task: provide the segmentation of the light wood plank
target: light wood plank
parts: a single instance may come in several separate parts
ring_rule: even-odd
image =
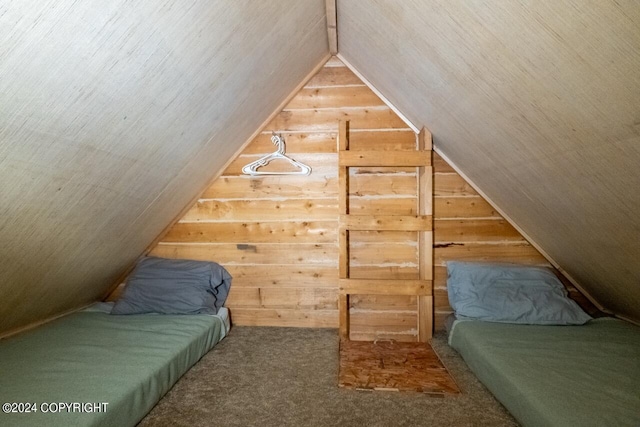
[[[431,281],[423,280],[406,280],[392,281],[377,279],[340,279],[339,284],[339,290],[341,294],[356,294],[379,295],[431,295]]]
[[[418,233],[414,231],[351,231],[350,241],[356,243],[365,243],[404,244],[415,245],[418,238]]]
[[[355,215],[390,215],[413,216],[418,215],[415,198],[395,198],[391,196],[387,198],[377,198],[373,199],[364,197],[350,197],[350,212]]]
[[[433,190],[433,168],[429,166],[418,167],[418,210],[420,215],[432,215],[433,211]],[[433,233],[422,231],[418,233],[419,272],[421,280],[428,280],[431,286],[433,285],[431,281],[433,277]],[[432,337],[433,325],[433,300],[431,296],[427,296],[421,295],[418,299],[418,340],[421,342],[426,342]],[[432,134],[423,126],[417,138],[417,150],[428,150],[431,156],[432,142]],[[433,221],[431,217],[431,224],[433,228]],[[432,287],[429,294],[432,295]]]
[[[373,277],[378,279],[399,280],[419,280],[419,275],[418,266],[386,266],[364,265],[355,265],[350,267],[350,277],[356,279],[365,279]]]
[[[395,167],[404,167],[427,166],[431,164],[431,156],[430,152],[422,151],[407,152],[403,151],[364,151],[347,151],[339,153],[339,166],[362,167],[370,166]]]
[[[413,336],[413,341],[417,340],[417,332],[416,328],[417,320],[417,312],[399,312],[377,311],[366,311],[352,310],[350,314],[351,339],[355,339],[359,337],[368,336],[373,340],[384,339],[397,339],[391,337],[409,336]]]
[[[373,215],[340,215],[339,223],[341,227],[349,230],[370,231],[410,231],[431,230],[432,220],[431,216],[422,215],[416,216]]]
[[[433,296],[420,296],[418,299],[418,340],[421,342],[427,342],[432,338],[433,330]]]
[[[350,133],[350,145],[349,150],[354,151],[361,151],[359,150],[369,151],[373,150],[380,151],[415,151],[415,133],[409,129],[404,130],[380,131],[355,131]]]
[[[447,260],[474,261],[497,262],[510,262],[531,265],[548,265],[547,261],[537,250],[527,243],[517,244],[493,244],[471,243],[463,244],[448,244],[444,245],[436,244],[434,247],[434,265],[444,266]]]
[[[438,197],[434,198],[434,220],[441,219],[464,218],[502,218],[496,210],[480,196],[475,197]]]
[[[219,199],[234,199],[282,197],[299,197],[303,198],[320,197],[336,197],[338,192],[338,181],[336,176],[325,176],[312,174],[303,181],[297,176],[265,176],[257,178],[251,178],[243,176],[237,177],[223,177],[219,179],[203,193],[202,198]]]
[[[457,174],[434,174],[434,197],[445,196],[477,196],[478,194],[464,179]]]
[[[417,302],[418,296],[414,295],[381,295],[359,294],[350,295],[350,307],[359,310],[395,311],[417,311]],[[389,281],[392,283],[397,283],[394,281]]]
[[[323,132],[332,131],[336,131],[338,126],[338,120],[349,120],[351,129],[403,129],[407,126],[391,110],[385,107],[377,107],[368,109],[356,108],[325,109],[319,110],[295,110],[283,111],[276,116],[272,122],[265,127],[264,131],[273,131],[277,132],[288,131],[319,131]]]
[[[310,199],[259,200],[200,200],[182,217],[181,222],[215,221],[251,221],[259,218],[266,221],[275,220],[308,220],[312,221],[323,220],[334,220],[338,214],[337,200],[333,199],[308,198]]]
[[[438,153],[434,151],[433,154],[433,161],[434,173],[456,173],[455,169],[452,168]]]
[[[341,228],[338,232],[339,244],[339,278],[345,278],[349,277],[349,270],[350,264],[349,231]],[[338,182],[339,186],[338,195],[339,214],[348,214],[349,210],[349,201],[348,192],[350,177],[346,167],[338,167]],[[338,132],[337,147],[338,151],[348,150],[349,146],[349,122],[341,119],[338,124]],[[340,305],[340,336],[345,339],[348,338],[348,325],[343,324],[349,321],[346,305]],[[341,303],[347,303],[341,299]]]
[[[285,106],[285,110],[302,109],[334,108],[351,107],[360,107],[364,108],[371,107],[380,107],[385,105],[383,101],[378,97],[366,86],[352,86],[348,87],[337,87],[309,88],[303,89]]]
[[[200,260],[217,262],[224,265],[232,264],[237,265],[243,264],[247,265],[262,264],[306,264],[336,266],[338,261],[338,246],[334,243],[312,243],[294,244],[288,243],[276,244],[270,243],[263,243],[248,244],[218,243],[211,244],[193,243],[181,244],[162,243],[158,245],[151,251],[150,255],[167,258]]]
[[[524,241],[524,238],[508,222],[503,219],[491,219],[487,220],[434,220],[434,238],[436,243],[461,242],[479,242],[502,241]]]
[[[418,150],[423,150],[431,152],[433,147],[432,139],[432,135],[430,131],[423,126],[419,133],[417,138],[418,144]]]
[[[414,198],[414,204],[417,191],[416,175],[397,175],[393,174],[383,175],[377,175],[358,174],[350,176],[349,183],[349,196],[405,196]],[[395,203],[392,199],[388,203]]]
[[[322,288],[286,287],[280,288],[270,287],[266,288],[248,287],[231,287],[228,298],[225,304],[233,312],[235,308],[259,308],[282,309],[293,309],[336,310],[338,307],[338,291],[334,288]]]
[[[286,151],[289,154],[302,153],[336,153],[336,132],[311,132],[307,133],[297,132],[283,132],[281,135],[285,141]],[[275,148],[271,140],[272,133],[260,133],[240,154],[246,155],[249,154],[263,154],[273,152]]]
[[[328,243],[335,242],[337,238],[337,223],[332,221],[294,222],[266,222],[213,223],[178,223],[168,232],[164,239],[165,242],[217,242],[224,243],[228,242],[241,243]]]
[[[339,86],[350,85],[365,86],[363,82],[350,70],[346,67],[330,67],[324,66],[314,77],[309,80],[305,86],[305,88],[312,88],[332,86]]]
[[[287,309],[266,309],[244,308],[235,308],[232,312],[232,320],[234,325],[239,326],[267,326],[290,327],[329,328],[338,328],[338,310],[332,310]]]
[[[335,288],[337,289],[338,285],[338,272],[335,266],[322,265],[288,264],[283,265],[275,264],[257,265],[240,265],[226,264],[225,267],[233,277],[233,287],[257,287],[261,288],[272,287],[276,288],[287,287]]]
[[[338,231],[339,245],[339,259],[338,263],[339,275],[340,278],[349,278],[350,265],[351,249],[349,245],[349,231],[343,229]]]
[[[386,332],[382,330],[369,330],[365,331],[355,330],[350,333],[350,341],[378,342],[385,341],[408,342],[417,342],[417,337],[414,331],[410,330],[403,332]]]
[[[412,264],[418,267],[418,252],[415,244],[400,244],[380,242],[378,243],[370,243],[362,245],[357,245],[351,244],[349,250],[351,267],[369,265],[371,266],[404,265]]]

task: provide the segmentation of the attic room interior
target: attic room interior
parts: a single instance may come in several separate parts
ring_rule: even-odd
[[[110,2],[58,0],[19,2],[0,3],[0,240],[2,244],[0,299],[0,426],[245,426],[249,425],[502,426],[640,426],[640,129],[640,2],[551,0],[498,2],[426,0],[325,0]]]

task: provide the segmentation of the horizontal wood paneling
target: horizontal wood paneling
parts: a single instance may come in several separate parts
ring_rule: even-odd
[[[312,199],[295,199],[273,200],[258,199],[254,200],[202,200],[192,207],[180,221],[185,222],[210,221],[250,221],[260,215],[261,219],[268,221],[277,220],[286,220],[290,221],[303,220],[317,221],[322,220],[335,220],[337,216],[337,201],[333,198],[324,199],[314,198]]]
[[[391,199],[387,198],[383,198],[351,197],[349,204],[349,210],[351,214],[362,215],[366,214],[371,215],[417,215],[417,210],[415,197],[406,196],[408,197],[400,197]]]
[[[415,280],[419,279],[417,261],[415,264],[411,263],[405,263],[398,265],[352,265],[350,268],[350,277],[358,279],[364,279],[374,277],[381,279],[385,279],[392,281],[397,279],[402,280]]]
[[[403,174],[368,174],[363,174],[350,176],[349,183],[349,192],[350,196],[386,196],[387,198],[392,195],[397,196],[405,196],[414,198],[417,190],[417,181],[415,175]]]
[[[338,166],[336,135],[338,119],[351,119],[351,149],[355,151],[370,150],[415,151],[416,135],[347,68],[333,59],[302,89],[265,129],[229,165],[224,172],[150,253],[157,256],[217,261],[225,266],[234,278],[227,304],[230,308],[233,323],[239,325],[323,327],[338,327]],[[399,167],[375,168],[357,167],[350,170],[350,212],[381,217],[388,215],[417,215],[416,188],[416,169]],[[387,279],[393,289],[393,279],[417,279],[417,232],[353,231],[352,236],[351,260],[353,277]],[[416,296],[362,295],[351,299],[355,322],[352,326],[353,338],[391,337],[401,340],[416,340]],[[276,149],[270,141],[271,130],[282,131],[288,155],[312,168],[310,176],[248,176],[241,174],[243,166]]]
[[[368,109],[358,108],[349,108],[318,110],[292,110],[282,111],[271,123],[266,126],[265,130],[278,132],[285,131],[303,131],[307,132],[322,131],[337,131],[338,125],[338,120],[350,120],[351,129],[383,129],[406,128],[406,124],[388,107],[373,107]]]
[[[364,107],[385,106],[384,102],[379,98],[366,86],[356,86],[352,87],[336,87],[314,88],[304,88],[295,96],[285,108],[285,110],[296,109],[309,109],[330,108],[353,107]]]
[[[473,197],[445,197],[441,196],[434,198],[434,216],[437,218],[501,218],[500,214],[488,203],[481,196]]]
[[[330,328],[338,328],[338,314],[337,310],[296,309],[276,309],[231,307],[231,320],[234,325],[251,326],[268,326],[291,327]]]
[[[250,244],[221,243],[215,244],[203,244],[197,243],[175,244],[163,242],[152,250],[151,255],[169,258],[185,258],[197,260],[214,261],[225,265],[236,264],[271,264],[275,258],[282,264],[310,264],[337,265],[338,250],[335,242],[321,244],[317,243],[297,244],[254,243]]]
[[[404,130],[389,130],[384,132],[366,131],[360,131],[351,129],[349,137],[349,150],[355,151],[364,150],[387,150],[391,151],[402,150],[410,151],[416,149],[416,137],[414,132],[410,129]]]
[[[203,198],[216,199],[237,199],[271,197],[276,198],[290,198],[337,197],[337,177],[317,175],[312,174],[303,181],[297,176],[266,176],[259,179],[252,179],[246,176],[234,176],[230,177],[224,176],[215,181],[203,194]]]
[[[287,153],[336,153],[336,132],[297,133],[284,132],[281,134],[285,142]],[[263,155],[270,152],[275,151],[275,147],[271,140],[272,132],[264,132],[257,136],[243,151],[242,155],[256,154]]]
[[[356,294],[350,297],[350,306],[357,310],[375,310],[406,311],[410,312],[415,311],[417,303],[417,296],[399,295],[378,295]],[[389,286],[393,286],[392,282]]]
[[[437,244],[434,248],[434,261],[435,265],[446,265],[446,261],[451,260],[471,261],[502,262],[517,263],[531,265],[548,265],[546,259],[534,248],[529,243],[514,244],[472,243],[454,243],[439,247]]]
[[[474,196],[478,196],[477,192],[459,175],[456,173],[434,173],[434,197],[447,196],[466,196],[470,195]]]
[[[296,287],[325,288],[338,288],[338,274],[336,265],[310,264],[294,263],[296,264],[278,264],[278,259],[272,259],[270,264],[251,264],[243,265],[225,264],[225,267],[233,277],[233,286],[238,287],[258,287],[262,288],[271,287]]]
[[[350,70],[346,67],[341,67],[326,66],[316,74],[305,86],[305,88],[332,87],[348,85],[365,86],[363,82]]]
[[[337,234],[336,229],[336,221],[283,222],[266,222],[238,222],[216,223],[177,223],[164,237],[163,242],[194,242],[198,243],[209,242],[260,243],[330,243],[335,242]]]
[[[524,238],[506,220],[502,219],[479,220],[475,219],[457,219],[453,220],[449,219],[445,220],[437,219],[434,225],[434,244],[453,242],[484,242],[517,241],[524,241]]]
[[[276,287],[268,287],[264,288],[256,287],[232,287],[226,304],[231,307],[252,308],[285,309],[292,309],[333,310],[337,309],[337,299],[338,293],[335,288]]]
[[[438,331],[444,328],[444,320],[452,311],[448,299],[446,262],[451,260],[489,262],[503,262],[551,267],[550,263],[481,197],[475,193],[468,183],[459,175],[439,156],[434,155],[434,292],[435,327]],[[588,310],[592,309],[582,301],[582,306]]]

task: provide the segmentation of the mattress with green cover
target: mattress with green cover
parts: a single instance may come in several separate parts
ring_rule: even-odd
[[[640,328],[629,323],[609,318],[600,318],[581,326],[555,326],[521,325],[458,320],[454,323],[449,336],[449,344],[459,352],[475,374],[523,426],[640,426]]]
[[[17,336],[0,341],[0,401],[3,405],[3,411],[0,415],[0,426],[132,426],[141,420],[182,375],[227,334],[224,316],[202,315],[135,315],[117,316],[99,312],[78,312]]]

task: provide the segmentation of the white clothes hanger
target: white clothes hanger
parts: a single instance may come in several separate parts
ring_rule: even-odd
[[[285,154],[285,144],[283,139],[281,136],[274,133],[271,139],[272,143],[278,147],[276,151],[246,165],[242,169],[242,173],[254,176],[257,175],[308,175],[312,172],[310,167],[291,158]],[[292,165],[300,169],[296,171],[285,172],[259,171],[258,168],[265,166],[275,159],[283,159],[288,161]]]

